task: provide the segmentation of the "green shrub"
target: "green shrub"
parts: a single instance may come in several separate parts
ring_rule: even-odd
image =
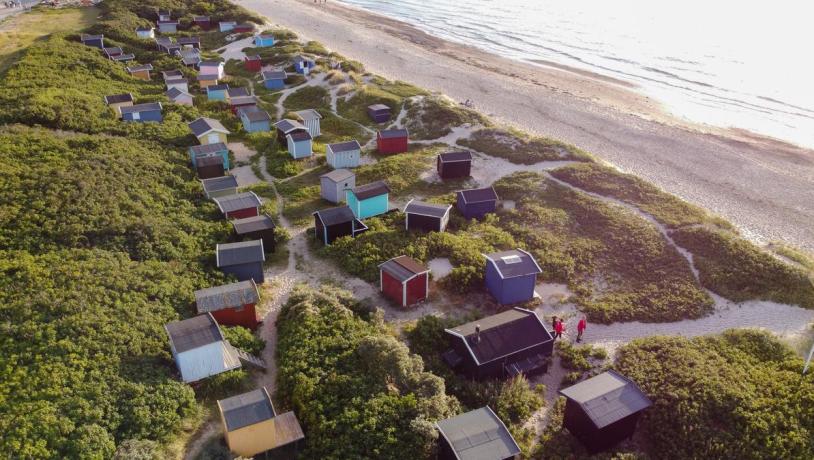
[[[381,89],[373,85],[366,84],[364,85],[358,85],[354,94],[348,98],[339,98],[337,105],[338,112],[341,116],[367,126],[376,126],[367,113],[367,106],[374,104],[383,104],[389,106],[394,117],[398,114],[401,108],[404,98]]]
[[[250,329],[240,326],[221,326],[221,329],[226,339],[231,345],[252,355],[259,356],[265,347],[265,342],[255,335]]]
[[[458,139],[458,144],[495,157],[504,158],[514,163],[521,164],[533,164],[543,161],[558,161],[563,160],[590,161],[590,155],[574,146],[548,138],[540,137],[533,137],[517,131],[492,128],[477,130],[467,139]]]

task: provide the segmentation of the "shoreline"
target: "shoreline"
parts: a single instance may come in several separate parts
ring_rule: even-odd
[[[320,41],[336,52],[359,61],[375,73],[444,94],[456,100],[473,99],[476,109],[498,122],[533,133],[562,140],[590,152],[623,171],[637,175],[678,196],[726,218],[739,227],[745,237],[760,244],[778,241],[814,252],[814,164],[814,151],[739,129],[723,129],[692,123],[668,114],[659,103],[632,90],[629,84],[560,66],[536,65],[495,55],[471,46],[456,44],[428,34],[408,24],[367,11],[335,3],[315,4],[309,0],[242,0],[237,3],[308,39]]]

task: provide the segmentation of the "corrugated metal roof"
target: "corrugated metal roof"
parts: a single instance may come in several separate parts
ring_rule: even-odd
[[[467,151],[456,151],[454,152],[450,152],[442,153],[438,155],[439,158],[442,163],[452,162],[472,161],[472,156],[471,152]]]
[[[343,223],[351,222],[355,220],[355,217],[351,209],[347,206],[341,206],[317,211],[313,214],[318,215],[324,226],[331,226]]]
[[[328,144],[328,145],[334,153],[345,152],[349,151],[360,150],[361,146],[357,140],[347,141],[338,143]]]
[[[287,73],[284,71],[265,71],[261,74],[263,80],[283,80],[287,78]]]
[[[302,110],[294,112],[301,120],[306,121],[317,119],[321,119],[322,117],[319,112],[313,109],[305,109],[307,110]]]
[[[355,195],[357,199],[361,200],[389,193],[391,190],[385,181],[377,181],[371,183],[356,187],[352,189],[352,193]]]
[[[125,93],[123,94],[110,95],[104,97],[106,104],[111,104],[127,102],[133,102],[134,99],[131,93]]]
[[[171,344],[173,345],[177,353],[181,353],[190,350],[206,345],[224,340],[223,336],[216,322],[212,316],[208,313],[187,319],[166,324],[165,328],[169,336]]]
[[[195,291],[196,306],[198,313],[202,313],[216,311],[228,308],[234,308],[249,304],[256,304],[259,300],[259,294],[255,282],[252,280],[244,281],[217,286]]]
[[[229,131],[217,120],[205,117],[201,117],[189,123],[188,125],[190,129],[197,138],[211,131],[214,131],[222,133],[229,134]]]
[[[585,413],[599,429],[607,426],[630,415],[650,407],[652,403],[636,384],[615,371],[610,370],[569,387],[560,391],[562,395],[580,405]]]
[[[255,390],[218,401],[218,404],[225,420],[227,431],[232,431],[267,420],[271,419],[276,415],[270,398],[265,388]]]
[[[437,426],[443,437],[447,440],[460,460],[498,460],[511,457],[520,453],[519,447],[503,423],[488,406],[437,422]]]
[[[209,193],[227,189],[231,188],[235,188],[238,186],[238,182],[234,176],[229,175],[213,178],[205,179],[201,180],[205,192]]]
[[[327,178],[333,182],[337,183],[342,182],[356,175],[353,172],[347,169],[337,169],[322,175],[321,178],[323,177]]]
[[[222,197],[217,197],[213,199],[221,211],[225,213],[244,209],[260,207],[262,204],[262,200],[253,192],[244,192],[236,194]]]
[[[228,147],[223,142],[218,142],[218,143],[198,145],[195,145],[190,148],[191,152],[195,155],[201,154],[216,153],[220,153],[224,151],[228,151]]]
[[[150,111],[159,111],[163,108],[159,102],[154,102],[150,103],[137,104],[132,106],[120,107],[121,113],[132,113]]]
[[[265,256],[262,245],[262,240],[249,241],[233,243],[219,244],[216,247],[216,252],[217,266],[222,267],[255,262],[261,262],[265,260]]]
[[[462,195],[463,199],[466,204],[471,204],[489,201],[495,201],[499,199],[493,187],[489,187],[459,191],[458,194]]]
[[[541,273],[542,270],[531,255],[525,251],[518,249],[486,254],[485,257],[492,261],[503,279]]]
[[[408,214],[415,214],[438,218],[443,218],[451,208],[451,205],[442,205],[412,200],[405,206],[404,212]]]
[[[389,260],[379,265],[379,268],[392,276],[399,281],[402,282],[406,281],[421,273],[429,272],[429,269],[408,256],[403,255]]]
[[[378,133],[380,137],[386,139],[395,138],[408,137],[408,131],[405,129],[390,129],[388,130],[383,130]]]
[[[265,230],[274,229],[275,225],[271,217],[266,214],[234,220],[233,225],[235,232],[240,235]]]
[[[284,119],[273,124],[274,127],[286,134],[296,130],[307,130],[307,128],[298,121],[294,120]]]
[[[509,310],[446,330],[454,335],[463,337],[477,362],[484,363],[503,357],[538,344],[545,343],[553,340],[549,332],[533,311],[517,308]],[[476,331],[480,326],[480,336]]]

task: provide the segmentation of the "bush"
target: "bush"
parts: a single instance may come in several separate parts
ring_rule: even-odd
[[[259,356],[265,347],[265,342],[255,335],[250,329],[240,326],[221,326],[221,329],[226,339],[231,345],[252,355]]]

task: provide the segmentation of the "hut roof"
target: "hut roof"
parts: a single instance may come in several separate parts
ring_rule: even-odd
[[[209,21],[211,17],[207,16],[193,16],[193,21],[198,22]]]
[[[328,145],[334,153],[346,152],[351,151],[360,150],[361,146],[357,140],[347,141],[338,143],[328,144]]]
[[[420,274],[429,272],[429,269],[413,259],[405,255],[403,255],[389,260],[379,265],[380,270],[385,271],[399,281],[404,282]]]
[[[250,208],[262,206],[262,200],[253,192],[244,192],[237,194],[214,198],[215,203],[216,203],[221,211],[225,213]]]
[[[249,280],[226,284],[195,291],[194,295],[196,300],[196,308],[199,313],[203,313],[222,310],[228,308],[234,308],[249,304],[256,304],[259,300],[259,292],[253,279]]]
[[[195,36],[191,36],[193,37],[179,37],[176,42],[180,45],[200,44],[200,38]]]
[[[195,54],[194,55],[190,55],[182,57],[182,63],[185,65],[194,65],[199,63],[201,59],[199,55]]]
[[[324,177],[336,183],[344,181],[356,175],[353,172],[347,169],[337,169],[322,175],[321,178]]]
[[[459,191],[458,194],[462,196],[464,203],[471,204],[498,200],[498,197],[493,187],[489,187]]]
[[[265,230],[274,229],[275,225],[271,217],[266,214],[234,220],[233,225],[236,233],[240,235]]]
[[[438,157],[442,163],[460,162],[472,160],[472,156],[471,152],[467,151],[457,151],[453,152],[448,152],[439,154]]]
[[[436,423],[437,428],[453,450],[456,457],[461,460],[490,460],[514,457],[522,452],[504,424],[490,408],[486,406]]]
[[[307,128],[298,121],[294,120],[284,119],[273,124],[274,127],[286,134],[296,130],[307,130]]]
[[[378,134],[381,138],[386,139],[395,138],[408,137],[408,131],[405,129],[389,129],[387,130],[381,130]]]
[[[541,269],[531,254],[521,249],[517,249],[487,254],[483,255],[489,260],[492,261],[503,279],[542,273]]]
[[[190,148],[191,152],[195,155],[204,154],[215,153],[219,153],[228,150],[228,147],[222,141],[217,143],[200,145],[195,145]]]
[[[553,340],[548,330],[534,312],[516,307],[512,309],[446,330],[447,332],[464,340],[471,355],[478,364],[487,363],[527,348]]]
[[[160,102],[154,102],[150,103],[146,103],[138,104],[131,106],[121,107],[121,113],[133,113],[149,111],[161,111],[162,107]]]
[[[112,60],[119,62],[130,61],[135,60],[135,55],[131,53],[127,53],[129,54],[119,54],[111,57]]]
[[[313,109],[305,109],[307,110],[302,110],[294,112],[300,119],[304,121],[308,121],[316,119],[321,119],[322,117],[317,110]]]
[[[163,71],[161,72],[163,77],[164,81],[171,80],[180,78],[184,77],[182,71],[177,69],[172,69],[174,70]]]
[[[254,96],[238,96],[236,97],[230,96],[230,105],[233,106],[257,104],[257,98]],[[228,90],[232,92],[232,89]]]
[[[81,34],[80,38],[82,42],[90,40],[94,40],[103,39],[104,35]]]
[[[181,353],[213,343],[223,341],[224,337],[218,325],[211,314],[207,313],[183,320],[169,323],[164,326],[169,336],[170,341],[177,353]]]
[[[201,180],[202,185],[205,192],[209,193],[238,187],[238,183],[235,177],[230,175],[218,177],[205,179]]]
[[[154,27],[148,26],[138,26],[136,29],[136,31],[143,32],[148,32],[154,30]]]
[[[559,391],[559,393],[578,404],[595,425],[600,429],[652,405],[652,403],[636,384],[615,371],[610,370],[569,387]]]
[[[285,80],[287,77],[287,73],[281,69],[276,71],[265,71],[261,73],[263,80]]]
[[[206,91],[208,92],[206,93],[217,91],[225,91],[229,89],[229,85],[224,83],[220,84],[207,86]]]
[[[368,106],[368,109],[374,111],[390,111],[390,107],[384,104],[373,104]]]
[[[352,189],[352,193],[355,195],[357,199],[361,200],[389,193],[391,190],[385,181],[376,181],[371,183],[356,187]]]
[[[292,141],[303,141],[309,140],[313,139],[309,132],[305,131],[296,131],[291,133],[287,134],[287,136],[291,137]]]
[[[124,94],[109,95],[104,97],[105,103],[109,105],[110,104],[122,103],[127,102],[133,102],[134,99],[131,93],[122,93]]]
[[[321,221],[326,226],[330,226],[355,221],[355,216],[349,206],[341,206],[332,208],[320,210],[314,213]]]
[[[265,260],[265,256],[263,248],[262,240],[249,241],[221,244],[217,244],[216,249],[216,263],[217,267],[222,267],[257,262],[261,262]]]
[[[144,64],[142,65],[130,66],[126,67],[126,70],[130,73],[131,73],[148,70],[146,71],[151,71],[154,69],[153,68],[152,64]]]
[[[180,89],[176,87],[173,87],[167,91],[166,94],[169,100],[174,100],[177,98],[182,95],[186,95],[191,96],[191,94]]]
[[[167,85],[182,84],[188,83],[188,80],[185,78],[171,78],[165,80],[165,84]]]
[[[227,90],[227,93],[230,98],[242,97],[251,96],[248,89],[244,87],[232,87]]]
[[[256,61],[261,60],[261,57],[258,55],[248,55],[243,58],[247,61]]]
[[[242,109],[241,112],[242,116],[246,116],[249,122],[253,122],[270,121],[271,119],[270,115],[265,111],[257,109],[253,110],[249,109]]]
[[[103,47],[103,52],[108,56],[124,53],[121,47]]]
[[[414,214],[437,218],[443,218],[448,213],[452,206],[450,205],[445,205],[423,202],[414,200],[410,200],[405,207],[404,212],[408,214]]]
[[[274,418],[275,412],[270,398],[265,388],[261,388],[249,392],[234,396],[218,401],[218,405],[223,415],[226,425],[227,431],[232,431],[267,420]]]
[[[188,125],[190,129],[197,138],[207,133],[212,131],[229,134],[229,132],[218,120],[205,117],[201,117],[189,123]]]
[[[203,167],[217,165],[222,165],[225,163],[223,158],[221,154],[215,153],[207,153],[203,154],[196,154],[195,159],[196,167],[200,168]]]

